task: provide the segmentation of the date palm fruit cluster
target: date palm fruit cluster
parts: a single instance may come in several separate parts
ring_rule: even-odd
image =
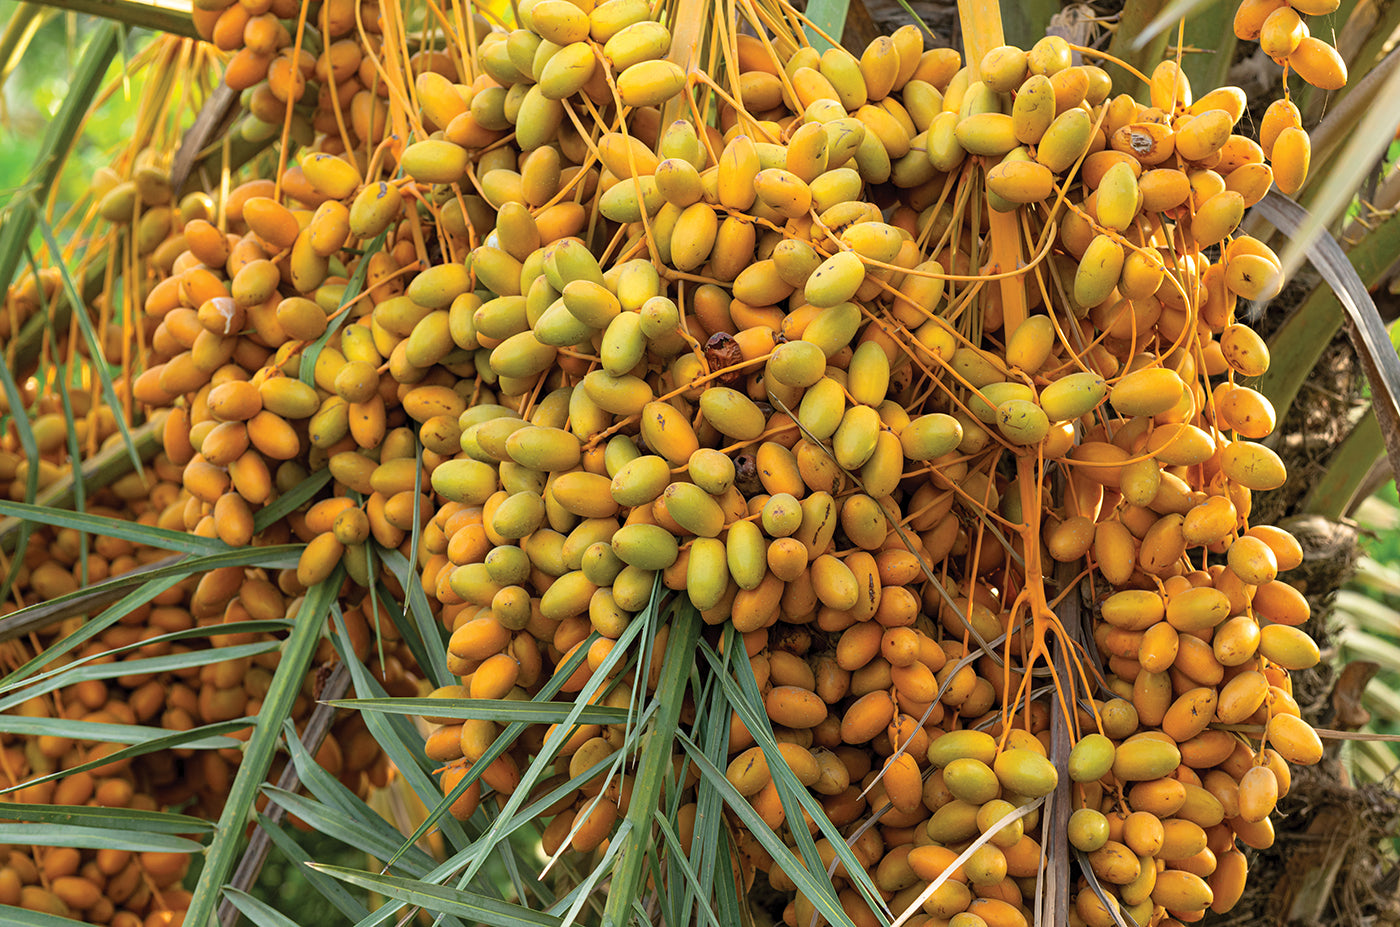
[[[1334,0],[1306,0],[1296,3],[1285,0],[1243,0],[1237,10],[1233,24],[1235,34],[1240,40],[1258,43],[1261,49],[1277,63],[1296,74],[1308,84],[1323,90],[1338,90],[1347,83],[1347,66],[1338,51],[1323,38],[1311,35],[1305,16],[1322,17],[1335,13],[1340,4]]]
[[[853,848],[893,912],[918,903],[926,920],[1023,924],[1045,832],[1037,809],[1010,819],[1068,775],[1075,782],[1071,844],[1086,854],[1074,906],[1085,924],[1111,924],[1113,906],[1142,921],[1229,909],[1244,888],[1245,846],[1269,845],[1268,815],[1293,763],[1317,762],[1322,749],[1290,698],[1287,671],[1316,663],[1304,600],[1276,576],[1299,561],[1287,533],[1249,524],[1250,495],[1282,484],[1283,466],[1258,440],[1275,424],[1266,399],[1234,381],[1266,370],[1267,348],[1234,314],[1236,302],[1278,293],[1278,258],[1236,226],[1273,183],[1295,190],[1307,172],[1306,135],[1287,106],[1272,109],[1260,143],[1236,131],[1246,100],[1232,87],[1195,97],[1174,61],[1150,74],[1147,105],[1121,92],[1059,39],[988,50],[971,66],[906,28],[856,54],[811,49],[750,22],[760,37],[736,34],[724,83],[673,63],[670,29],[627,0],[586,8],[561,0],[523,5],[520,29],[478,36],[465,74],[413,73],[421,133],[395,140],[400,179],[339,189],[361,238],[391,230],[401,245],[435,237],[444,259],[366,314],[424,446],[428,480],[441,501],[424,531],[421,578],[451,631],[448,698],[525,698],[586,647],[562,691],[579,692],[660,584],[686,594],[708,624],[741,634],[787,763],[840,827],[860,832]],[[501,729],[492,721],[445,722],[428,741],[457,814],[471,814],[484,791],[513,792],[544,731],[479,764]],[[596,849],[628,807],[626,780],[561,801],[545,833],[547,851]],[[1074,642],[1047,602],[1046,559],[1093,568],[1095,657]],[[1100,699],[1070,722],[1078,740],[1066,766],[1049,761],[1051,703],[1026,698],[1053,646],[1073,658],[1055,688]],[[766,757],[736,718],[728,778],[776,832],[791,834]],[[581,725],[562,749],[575,773],[622,747],[621,728]],[[782,891],[797,887],[751,840],[744,861]],[[869,923],[871,900],[835,869],[848,915]],[[795,893],[787,922],[810,923],[811,901]],[[331,161],[315,154],[301,166],[314,188]]]
[[[780,748],[767,755],[737,714],[730,725],[728,779],[772,831],[796,840],[769,765],[782,761],[848,839],[863,872],[847,872],[827,838],[817,841],[849,918],[864,926],[881,906],[918,924],[1025,925],[1050,838],[1056,788],[1070,783],[1069,845],[1081,854],[1072,917],[1097,927],[1120,909],[1141,923],[1185,923],[1231,907],[1244,888],[1246,847],[1268,846],[1273,802],[1289,788],[1289,764],[1317,762],[1322,747],[1291,699],[1288,671],[1316,663],[1305,601],[1279,577],[1301,558],[1286,532],[1250,523],[1251,496],[1283,483],[1283,463],[1258,441],[1275,426],[1268,400],[1239,382],[1268,368],[1265,343],[1235,317],[1236,303],[1278,293],[1279,259],[1237,225],[1272,184],[1293,192],[1308,174],[1308,143],[1297,108],[1275,103],[1253,140],[1240,125],[1246,99],[1235,87],[1196,95],[1173,60],[1147,74],[1145,103],[1054,36],[1023,51],[971,32],[967,60],[905,26],[859,53],[816,49],[773,17],[720,10],[710,68],[689,64],[700,33],[636,0],[523,2],[513,31],[474,13],[445,29],[446,48],[411,53],[395,7],[334,1],[312,7],[199,4],[198,28],[228,52],[250,137],[285,133],[303,149],[274,173],[180,200],[148,261],[143,358],[129,392],[160,423],[167,490],[154,522],[238,545],[305,541],[296,570],[214,579],[225,618],[253,583],[289,607],[343,564],[360,617],[377,614],[370,586],[406,592],[385,561],[404,556],[450,637],[444,703],[583,692],[660,588],[684,593],[711,631],[742,644]],[[538,725],[497,753],[500,724],[435,718],[426,748],[459,817],[512,792],[547,740]],[[628,776],[586,783],[546,814],[545,850],[588,853],[607,841],[632,796]],[[811,925],[813,902],[733,817],[746,884],[760,871],[788,898],[787,924]],[[624,747],[624,726],[580,724],[552,760],[576,776]],[[1320,87],[1344,78],[1309,38],[1277,57]],[[107,219],[140,227],[146,195],[134,177],[104,192]],[[324,470],[329,488],[275,520],[259,514]],[[1089,640],[1061,617],[1083,579],[1092,607]],[[692,798],[677,819],[685,846],[698,809]],[[390,690],[407,695],[412,680],[385,665]],[[1068,726],[1072,751],[1055,748],[1055,725]]]
[[[176,923],[190,898],[180,885],[190,858],[184,853],[14,844],[0,850],[0,903],[58,916],[123,927]],[[168,752],[102,762],[125,744],[88,742],[56,734],[25,735],[0,733],[0,787],[15,789],[2,798],[7,802],[153,810],[183,804],[196,795],[194,785],[181,784],[180,767],[190,766],[190,783],[212,776],[227,786],[229,763],[220,755],[238,750],[208,751],[187,760]],[[23,700],[13,694],[5,701],[5,713],[39,721],[51,718],[116,726],[155,722],[173,731],[195,727],[208,700],[199,698],[200,681],[168,673],[146,673],[134,664],[130,674],[81,681],[48,695]],[[184,646],[165,640],[141,643],[193,625],[185,591],[177,587],[77,650],[67,662],[90,661],[109,650],[124,648],[118,662],[135,662],[177,652]],[[36,529],[16,574],[14,594],[27,605],[75,591],[82,577],[79,537],[73,530]],[[89,580],[98,581],[160,558],[163,553],[109,538],[93,538],[87,560]],[[93,501],[92,511],[115,516],[113,505],[127,507],[120,497],[133,491],[132,506],[142,508],[147,491],[136,478]],[[7,671],[17,668],[33,654],[13,641],[4,646]],[[0,611],[11,614],[17,606],[8,601]],[[69,622],[61,631],[72,632],[77,626]],[[18,474],[21,499],[25,475]]]
[[[250,623],[295,617],[300,600],[277,585],[293,578],[234,566],[182,581],[128,612],[48,668],[112,667],[29,700],[13,693],[5,700],[5,712],[28,718],[163,728],[171,734],[257,716],[277,665],[274,635]],[[158,810],[172,809],[210,821],[220,814],[250,728],[221,734],[222,748],[179,748],[102,762],[126,743],[92,741],[56,734],[0,734],[0,787],[12,789],[2,800],[24,803]],[[11,845],[0,862],[0,903],[114,927],[153,927],[178,923],[191,895],[180,886],[190,862],[188,853]],[[15,565],[13,589],[0,614],[56,599],[169,557],[169,552],[109,536],[81,537],[76,529],[37,526]],[[181,530],[181,470],[161,452],[143,471],[130,473],[86,499],[88,514]],[[389,764],[357,713],[336,720],[316,756],[321,765],[359,795],[388,782]],[[58,399],[46,395],[34,401],[31,425],[41,455],[39,485],[45,489],[71,475]],[[0,452],[0,472],[8,498],[24,499],[29,462],[8,435]],[[111,413],[86,418],[94,403],[85,390],[69,395],[75,415],[95,428],[94,439],[107,451],[123,448]],[[344,616],[359,656],[373,666],[371,629],[360,609],[349,609]],[[210,649],[237,648],[231,656],[176,670],[149,667],[151,662]],[[304,727],[317,697],[312,676],[291,712],[297,727]],[[387,657],[388,688],[402,694],[417,691],[394,656]],[[81,616],[39,633],[40,650],[81,629]],[[34,652],[17,641],[3,645],[8,672],[29,661]],[[323,641],[317,665],[337,659],[329,641]],[[191,636],[197,628],[225,627],[230,633]]]

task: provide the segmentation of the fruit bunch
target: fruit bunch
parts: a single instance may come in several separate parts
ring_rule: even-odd
[[[277,587],[278,575],[235,567],[193,576],[134,608],[48,667],[55,670],[112,664],[112,669],[31,698],[11,693],[5,711],[31,719],[53,718],[93,725],[146,726],[172,734],[257,716],[277,665],[274,635],[240,623],[295,617],[299,601]],[[178,748],[102,762],[126,743],[102,741],[100,727],[91,740],[57,734],[0,734],[5,802],[158,810],[173,809],[208,819],[219,817],[250,728],[228,732],[224,748]],[[0,870],[0,903],[94,923],[136,927],[178,923],[190,896],[180,885],[188,867],[189,853],[14,845]],[[13,599],[0,613],[55,600],[167,558],[170,553],[115,536],[81,536],[76,529],[35,526],[11,571]],[[182,530],[181,471],[161,451],[145,470],[128,474],[99,490],[90,485],[85,512],[94,516]],[[8,435],[0,452],[0,470],[9,498],[24,499],[29,466],[38,466],[40,491],[51,491],[73,477],[63,440],[65,429],[55,396],[35,400],[31,426],[41,457],[31,464]],[[318,763],[360,795],[388,783],[389,765],[358,715],[339,717],[317,754]],[[93,397],[74,389],[68,397],[79,424],[91,424],[104,453],[125,451],[111,414],[87,418]],[[343,615],[360,658],[378,669],[364,612],[353,607]],[[82,615],[38,631],[33,643],[39,652],[83,627]],[[390,648],[382,675],[391,690],[403,694],[417,691]],[[294,723],[303,728],[318,696],[313,675],[292,711]],[[3,645],[8,672],[28,662],[35,651],[17,641]],[[203,650],[211,656],[176,670],[150,670],[148,660],[196,657]],[[322,663],[336,658],[329,641],[323,641]],[[5,524],[5,543],[14,542],[17,525]],[[241,646],[240,652],[220,660],[217,650]],[[199,627],[212,629],[206,636],[189,636]]]
[[[123,850],[80,850],[70,847],[28,849],[11,848],[0,870],[0,903],[62,918],[80,917],[90,924],[108,924],[114,927],[164,927],[181,923],[190,895],[179,884],[188,866],[188,854],[152,852],[134,853]],[[129,786],[126,795],[110,799],[99,795],[95,800],[100,807],[127,807],[140,810],[155,810],[154,805],[130,794]],[[108,785],[107,794],[116,793],[118,789]],[[133,800],[121,805],[123,797]]]
[[[429,137],[405,142],[398,164],[426,200],[445,200],[441,221],[475,286],[453,268],[424,271],[462,288],[426,305],[406,344],[472,352],[473,402],[434,407],[433,435],[458,433],[462,452],[430,469],[439,497],[422,578],[452,629],[449,668],[464,679],[439,697],[523,698],[585,645],[588,659],[562,686],[578,692],[660,583],[686,594],[708,623],[742,633],[787,762],[843,826],[882,813],[856,844],[894,902],[918,898],[980,833],[979,861],[920,901],[929,917],[1021,918],[1036,818],[1001,836],[1005,814],[1054,788],[1059,775],[1046,759],[1050,713],[1025,696],[1053,649],[1083,656],[1048,605],[1043,560],[1084,563],[1102,589],[1095,648],[1109,659],[1103,678],[1082,658],[1058,689],[1118,696],[1076,718],[1077,837],[1100,891],[1078,890],[1080,917],[1108,922],[1107,905],[1187,919],[1232,905],[1244,883],[1237,841],[1267,844],[1268,781],[1286,790],[1286,760],[1315,763],[1321,746],[1290,704],[1285,671],[1316,662],[1301,598],[1275,575],[1297,561],[1286,534],[1248,524],[1251,494],[1281,485],[1283,466],[1258,440],[1275,424],[1266,399],[1234,381],[1267,369],[1264,342],[1234,318],[1235,301],[1277,294],[1278,258],[1236,226],[1276,179],[1295,190],[1307,172],[1306,137],[1284,106],[1272,110],[1265,149],[1236,130],[1246,99],[1231,87],[1196,98],[1174,61],[1155,68],[1143,106],[1052,37],[1027,50],[994,45],[969,65],[905,29],[855,54],[793,46],[791,37],[736,35],[727,86],[674,65],[667,27],[618,2],[593,9],[546,0],[521,9],[521,29],[482,37],[475,85],[415,77]],[[444,725],[428,743],[461,814],[474,809],[480,784],[460,785],[500,731],[492,721]],[[627,797],[584,790],[547,830],[547,846],[590,850],[608,835]],[[740,727],[729,778],[778,831],[785,824],[766,756]],[[563,747],[581,769],[619,747],[620,732],[584,727]],[[511,792],[539,738],[498,757],[480,774],[490,788]],[[1218,727],[1268,722],[1259,748]],[[717,125],[695,118],[714,103]],[[807,923],[800,896],[789,915]]]
[[[192,627],[187,590],[176,586],[59,661],[63,664],[133,662],[131,673],[75,682],[50,694],[27,698],[12,693],[6,701],[6,713],[30,719],[52,718],[102,725],[131,725],[154,721],[173,731],[192,728],[219,697],[199,698],[200,681],[185,674],[143,672],[135,662],[189,650],[164,638],[167,633]],[[5,802],[154,810],[188,802],[201,786],[213,792],[226,787],[230,768],[222,753],[237,755],[237,750],[209,751],[183,759],[169,752],[102,762],[125,744],[87,741],[55,733],[32,735],[0,734]],[[59,916],[124,927],[174,923],[190,897],[179,885],[189,864],[187,853],[15,845],[6,848],[0,875],[0,903]],[[52,600],[158,560],[165,552],[111,537],[80,538],[76,530],[36,527],[11,570],[13,598],[0,611],[11,615],[19,606]],[[39,466],[41,487],[71,476],[62,444],[64,428],[53,397],[38,399],[31,425],[43,457],[33,463],[18,453],[12,437],[7,436],[3,469],[9,498],[24,498],[28,467]],[[89,512],[96,515],[154,521],[153,500],[174,492],[179,473],[157,464],[143,473],[133,474],[89,498]],[[24,664],[34,653],[17,641],[3,645],[8,672]],[[44,645],[78,629],[81,623],[70,620],[38,634]],[[84,415],[91,402],[83,392],[71,395],[75,411]],[[104,439],[116,430],[109,415],[96,434]],[[204,720],[224,720],[241,715],[240,710]],[[5,541],[14,542],[14,526],[9,524]],[[103,656],[114,649],[121,657]]]
[[[1272,841],[1268,816],[1295,763],[1317,762],[1322,746],[1291,698],[1288,672],[1317,662],[1305,600],[1280,578],[1302,555],[1285,531],[1250,523],[1251,497],[1283,484],[1269,401],[1242,382],[1268,369],[1266,344],[1235,316],[1238,299],[1270,299],[1281,287],[1278,257],[1237,226],[1274,183],[1291,193],[1308,175],[1308,137],[1291,102],[1270,106],[1256,142],[1241,130],[1244,93],[1225,87],[1196,96],[1175,60],[1144,74],[1145,104],[1059,36],[1016,49],[974,16],[965,23],[967,59],[905,26],[857,53],[826,48],[752,8],[722,11],[703,67],[699,16],[663,16],[640,0],[522,2],[511,30],[475,13],[451,24],[405,24],[395,7],[336,1],[305,9],[237,3],[199,11],[200,28],[234,57],[225,80],[243,95],[246,136],[301,143],[299,155],[214,195],[154,189],[155,155],[104,191],[100,214],[150,237],[130,398],[161,427],[159,524],[238,546],[304,541],[298,568],[274,576],[216,570],[188,594],[193,621],[283,615],[342,564],[354,649],[369,657],[372,624],[391,651],[372,667],[394,695],[417,692],[373,590],[418,581],[449,638],[445,700],[517,700],[556,690],[627,708],[615,647],[671,592],[698,611],[710,643],[748,659],[778,751],[737,712],[729,724],[727,781],[767,829],[798,844],[774,777],[779,762],[811,793],[863,869],[849,872],[826,831],[815,844],[849,919],[866,925],[880,907],[927,924],[1029,924],[1042,854],[1074,848],[1082,854],[1073,905],[1085,924],[1186,922],[1231,907],[1244,888],[1246,847]],[[587,853],[606,842],[630,803],[632,777],[589,778],[629,743],[625,724],[532,727],[509,744],[496,720],[435,718],[425,747],[459,818],[517,790],[532,763],[552,763],[572,789],[544,814],[546,851]],[[760,873],[789,898],[785,922],[808,927],[818,909],[736,816],[731,817],[746,885]],[[1283,57],[1318,87],[1346,79],[1310,38]],[[1082,640],[1067,604],[1085,590],[1093,628]],[[247,710],[247,674],[212,687]],[[699,806],[688,790],[677,820],[688,845]],[[440,45],[409,43],[417,27],[442,30]],[[662,672],[656,660],[633,678],[655,690]],[[358,748],[346,764],[384,769]]]
[[[1243,0],[1237,10],[1233,24],[1235,34],[1240,40],[1257,42],[1262,50],[1277,63],[1294,72],[1306,83],[1323,90],[1338,90],[1345,86],[1347,79],[1346,65],[1337,50],[1324,39],[1311,35],[1304,16],[1326,16],[1335,12],[1340,4],[1331,0],[1305,0],[1301,4],[1285,0]]]

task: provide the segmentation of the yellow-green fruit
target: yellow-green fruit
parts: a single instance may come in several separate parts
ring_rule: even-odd
[[[762,412],[748,396],[732,388],[711,386],[700,395],[699,405],[706,421],[721,433],[738,441],[752,441],[764,432],[766,421]]]
[[[540,612],[547,619],[559,621],[585,613],[597,588],[580,570],[573,570],[560,577],[546,589],[540,600]]]
[[[949,762],[943,769],[944,781],[954,798],[971,804],[980,805],[1000,796],[1001,784],[992,769],[985,763],[973,757],[958,757]]]
[[[830,378],[824,378],[805,392],[797,412],[797,419],[812,437],[824,441],[835,433],[841,422],[845,412],[845,395],[840,383]]]
[[[654,176],[649,175],[620,181],[609,188],[598,200],[599,210],[606,218],[619,223],[639,222],[644,216],[654,217],[665,203]]]
[[[822,262],[822,258],[808,242],[786,237],[774,247],[771,258],[780,277],[792,287],[804,286],[806,281],[811,274]]]
[[[993,799],[977,810],[975,821],[978,831],[982,833],[992,833],[989,843],[1004,848],[1008,848],[1020,842],[1024,834],[1025,818],[1019,817],[1004,824],[1000,823],[1017,810],[1010,802],[1000,799]]]
[[[1109,400],[1116,411],[1125,416],[1155,416],[1170,409],[1180,402],[1184,385],[1180,377],[1174,370],[1164,367],[1146,367],[1123,376],[1109,392]]]
[[[667,201],[683,209],[699,201],[705,192],[699,171],[689,162],[680,158],[668,158],[658,164],[655,175],[658,188]]]
[[[581,41],[589,36],[589,21],[587,13],[565,0],[541,0],[529,7],[529,22],[531,29],[547,41],[560,45]]]
[[[904,467],[904,454],[900,439],[894,431],[882,430],[878,436],[874,451],[861,470],[860,479],[866,493],[873,499],[883,499],[892,494],[902,478]]]
[[[544,271],[549,283],[562,294],[570,282],[578,280],[588,280],[603,286],[604,277],[596,259],[582,242],[575,238],[565,238],[546,246]]]
[[[767,362],[766,370],[778,384],[798,389],[805,389],[819,382],[826,373],[826,353],[816,345],[806,340],[787,341],[777,346]]]
[[[679,553],[677,539],[661,526],[646,524],[633,524],[621,527],[615,533],[611,541],[613,552],[628,566],[650,571],[663,570],[674,563]]]
[[[582,385],[589,397],[597,406],[616,415],[628,416],[637,414],[654,399],[654,393],[647,381],[632,375],[613,376],[602,370],[594,370],[585,376]]]
[[[746,210],[753,205],[756,197],[755,180],[761,169],[761,164],[755,143],[748,135],[739,135],[732,139],[721,153],[716,176],[716,195],[721,205],[732,210]]]
[[[611,174],[625,181],[635,177],[653,175],[659,160],[649,147],[638,139],[619,132],[610,132],[603,135],[598,142],[598,157]]]
[[[645,355],[647,342],[641,328],[641,319],[639,313],[623,312],[616,316],[609,324],[604,334],[600,351],[600,357],[604,371],[613,376],[621,376],[635,368]]]
[[[997,407],[996,423],[1003,436],[1013,444],[1024,446],[1034,445],[1044,439],[1049,430],[1049,420],[1045,411],[1035,401],[1027,399],[1012,399],[1002,403]]]
[[[522,151],[533,151],[544,145],[557,136],[558,130],[564,118],[564,106],[562,101],[547,99],[537,83],[524,94],[515,123],[516,143]]]
[[[349,221],[351,232],[361,239],[371,239],[383,231],[399,216],[402,206],[402,196],[397,188],[384,182],[378,182],[367,186],[357,195],[350,208]]]
[[[1043,201],[1050,197],[1054,191],[1055,179],[1050,169],[1034,161],[1022,160],[1013,160],[1009,154],[1007,159],[990,170],[987,175],[987,189],[1011,204],[1018,205]]]
[[[430,139],[414,143],[405,149],[399,163],[406,174],[418,182],[450,184],[458,182],[465,174],[468,158],[467,150],[443,139]]]
[[[847,368],[847,388],[856,402],[876,407],[885,399],[890,379],[890,361],[882,347],[873,341],[868,341],[857,346]]]
[[[491,368],[498,376],[522,379],[538,375],[548,369],[555,361],[559,350],[555,346],[542,344],[530,330],[508,337],[490,352],[489,363]]]
[[[1165,740],[1143,738],[1122,743],[1118,746],[1112,766],[1113,775],[1123,781],[1144,781],[1161,778],[1175,770],[1181,764],[1181,754],[1175,743]]]
[[[945,767],[955,759],[962,757],[974,758],[989,766],[993,763],[997,754],[997,743],[995,738],[983,731],[969,729],[943,733],[930,744],[927,753],[927,758],[931,764],[937,767]]]
[[[548,483],[549,500],[561,507],[570,514],[585,518],[607,518],[617,513],[618,505],[611,499],[610,481],[605,475],[580,470],[556,475]]]
[[[808,279],[803,293],[807,302],[820,308],[834,307],[851,299],[865,279],[864,266],[859,256],[853,251],[841,251],[824,261]]]
[[[1042,390],[1039,398],[1041,407],[1051,421],[1057,422],[1074,420],[1096,408],[1109,392],[1106,382],[1098,374],[1091,372],[1078,372],[1061,377],[1048,385]]]
[[[578,92],[593,76],[596,65],[596,59],[592,47],[585,41],[574,41],[552,55],[541,71],[538,83],[544,96],[551,100],[562,100]]]
[[[813,123],[804,123],[790,136],[786,154],[784,168],[802,181],[811,184],[828,169],[828,144],[827,133],[821,125]]]
[[[1057,336],[1054,323],[1048,315],[1032,315],[1025,319],[1015,330],[1007,342],[1005,354],[1008,366],[1017,367],[1028,373],[1034,374],[1044,366],[1055,346]]]
[[[945,413],[930,413],[914,419],[900,432],[899,437],[905,456],[912,460],[920,461],[938,458],[956,449],[963,439],[963,428],[956,418]]]
[[[1269,624],[1260,629],[1259,652],[1271,662],[1290,670],[1300,670],[1307,669],[1317,664],[1320,659],[1320,651],[1317,644],[1304,632],[1298,628],[1279,624]]]
[[[1245,207],[1243,195],[1230,189],[1216,194],[1201,204],[1191,222],[1191,234],[1199,248],[1203,248],[1220,243],[1236,229],[1243,217]]]
[[[496,468],[477,461],[457,459],[443,462],[432,471],[431,482],[434,491],[446,499],[468,505],[482,505],[498,488]]]
[[[600,283],[584,279],[570,281],[564,288],[560,296],[566,308],[583,323],[593,329],[604,330],[608,325],[622,310],[618,299],[613,293]]]
[[[764,505],[760,515],[763,529],[770,537],[777,538],[789,537],[797,531],[802,522],[802,510],[799,501],[790,493],[780,492],[772,495]]]
[[[854,608],[859,600],[860,591],[853,573],[847,565],[833,555],[823,554],[813,561],[810,574],[814,590],[819,600],[825,605],[841,612]]]
[[[851,202],[859,199],[863,186],[860,175],[857,171],[847,168],[835,168],[820,175],[810,182],[813,200],[813,208],[822,213],[838,204]]]
[[[717,500],[698,486],[688,483],[671,483],[662,494],[662,498],[672,519],[688,531],[700,537],[716,537],[724,527],[725,515]]]
[[[786,218],[794,218],[804,215],[811,209],[812,197],[810,188],[796,175],[784,169],[778,168],[768,168],[759,172],[755,177],[753,183],[759,199],[768,207]]]
[[[1014,130],[1012,117],[1003,113],[982,112],[959,119],[954,128],[954,135],[960,147],[968,153],[981,156],[998,157],[1007,154],[1019,144]]]
[[[847,346],[859,327],[863,317],[858,306],[851,302],[842,302],[825,309],[812,320],[803,331],[802,340],[816,344],[829,359]]]
[[[670,465],[663,459],[653,455],[637,457],[620,468],[612,481],[611,492],[615,501],[621,505],[632,507],[650,503],[662,493],[671,480]]]
[[[929,161],[938,171],[949,172],[962,163],[967,153],[958,140],[956,133],[958,122],[958,115],[954,112],[941,112],[934,118],[927,131],[926,142]]]
[[[752,521],[740,520],[729,526],[725,543],[729,572],[740,589],[748,590],[757,588],[762,582],[766,573],[766,542],[758,525]]]
[[[557,428],[529,425],[510,432],[505,442],[505,451],[515,463],[533,470],[544,472],[567,471],[577,466],[581,458],[581,446],[578,438],[570,432]]]
[[[1091,241],[1079,263],[1073,282],[1073,294],[1076,304],[1082,307],[1091,308],[1104,302],[1117,286],[1124,262],[1124,250],[1121,244],[1105,234],[1099,234]]]
[[[618,76],[616,81],[618,94],[625,105],[635,107],[656,106],[679,94],[685,85],[685,72],[672,62],[663,60],[642,61],[629,67]]]
[[[1100,812],[1094,809],[1080,808],[1070,816],[1068,831],[1068,839],[1075,848],[1083,852],[1090,853],[1102,848],[1109,839],[1109,826],[1107,818]]]
[[[1055,90],[1049,78],[1043,75],[1031,75],[1017,90],[1012,110],[1013,130],[1018,141],[1029,146],[1038,144],[1056,117]]]
[[[414,328],[412,333],[404,344],[408,362],[419,368],[430,368],[457,348],[451,337],[449,313],[444,310],[438,310],[424,317]]]
[[[1012,748],[1003,751],[995,759],[993,767],[1002,785],[1010,791],[1030,797],[1040,797],[1053,791],[1058,782],[1058,774],[1054,765],[1045,757],[1028,749]]]
[[[668,52],[671,41],[670,31],[663,24],[648,20],[629,25],[617,32],[605,41],[603,49],[604,55],[611,63],[615,71],[621,72],[641,62],[659,59]]]
[[[1036,160],[1056,173],[1064,172],[1087,151],[1093,136],[1094,127],[1092,119],[1084,109],[1074,108],[1058,115],[1046,129],[1037,144]]]
[[[727,492],[734,482],[736,470],[733,460],[720,450],[709,448],[701,448],[690,459],[687,470],[692,481],[710,494],[718,496]]]
[[[886,263],[893,261],[898,254],[907,236],[901,230],[882,222],[874,221],[864,221],[850,226],[841,232],[840,239],[859,255],[865,258],[879,262]]]
[[[661,294],[661,280],[656,268],[647,260],[638,259],[623,263],[617,271],[616,282],[616,296],[622,309],[631,312],[637,312],[651,299]]]
[[[1071,779],[1076,782],[1090,782],[1098,780],[1108,773],[1112,767],[1115,756],[1114,742],[1102,734],[1095,732],[1082,737],[1070,752],[1067,765]]]
[[[575,316],[569,312],[562,300],[557,300],[536,319],[532,328],[537,341],[543,344],[556,347],[570,347],[582,344],[591,338],[592,330]]]
[[[544,501],[538,493],[530,491],[521,491],[513,494],[504,499],[494,511],[491,521],[492,529],[501,537],[509,539],[520,539],[532,533],[545,522],[545,508]]]
[[[1120,161],[1110,166],[1105,173],[1097,189],[1097,215],[1099,223],[1108,228],[1120,231],[1127,229],[1138,212],[1141,199],[1132,166],[1127,161]]]
[[[833,450],[838,464],[846,470],[857,470],[868,460],[874,451],[881,424],[879,413],[871,406],[860,405],[849,408],[845,413],[833,437]]]
[[[823,127],[827,138],[827,169],[841,169],[854,157],[865,140],[867,132],[864,125],[858,120],[852,117],[845,117],[826,122]],[[848,168],[843,168],[861,180],[860,172]],[[814,201],[816,191],[814,185]]]
[[[604,43],[627,27],[642,22],[648,21],[649,7],[644,0],[620,0],[616,2],[599,4],[590,14],[590,36],[595,42]]]
[[[700,537],[692,541],[687,562],[686,590],[696,609],[707,610],[716,606],[723,597],[729,578],[725,546],[723,542],[715,538]]]
[[[697,202],[685,208],[677,220],[672,236],[671,255],[673,264],[678,270],[691,271],[700,267],[709,258],[718,234],[719,222],[713,207],[703,202]]]
[[[316,152],[304,155],[301,159],[301,166],[308,180],[318,192],[338,200],[344,199],[354,193],[360,182],[359,174],[354,166],[341,157],[325,153]]]

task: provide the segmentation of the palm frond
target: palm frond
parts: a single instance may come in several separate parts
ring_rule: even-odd
[[[668,775],[672,773],[671,757],[686,689],[689,685],[701,623],[699,612],[692,606],[677,609],[673,616],[662,665],[661,682],[655,695],[658,705],[653,727],[645,742],[638,764],[627,819],[630,829],[626,838],[615,838],[622,848],[621,858],[613,875],[604,916],[605,922],[624,923],[631,915],[631,908],[638,898],[647,861],[655,851],[656,844],[652,837],[652,811],[658,806]]]
[[[291,634],[281,646],[279,663],[250,737],[208,851],[204,868],[193,893],[187,918],[198,924],[207,923],[214,912],[225,882],[233,868],[244,834],[244,826],[250,815],[261,784],[265,779],[285,721],[301,688],[323,630],[326,616],[343,579],[343,567],[337,567],[326,581],[308,591],[299,608]]]
[[[35,6],[46,6],[72,13],[77,13],[111,20],[129,27],[136,27],[196,39],[202,38],[195,28],[190,15],[191,5],[180,0],[34,0]]]

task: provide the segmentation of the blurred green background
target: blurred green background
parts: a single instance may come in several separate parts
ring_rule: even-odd
[[[22,54],[18,46],[0,58],[0,139],[0,208],[4,207],[30,174],[48,124],[66,95],[72,69],[99,20],[44,7],[35,10],[27,28],[34,30]],[[93,171],[107,164],[126,138],[137,111],[139,84],[131,83],[121,88],[92,115],[79,139],[59,186],[60,212],[83,196]],[[151,40],[153,33],[138,29],[127,32],[121,52],[108,71],[106,84],[118,79],[128,60]],[[14,15],[21,4],[10,0],[0,0],[0,22],[13,25],[30,17]],[[3,38],[12,41],[15,35],[7,30]]]

